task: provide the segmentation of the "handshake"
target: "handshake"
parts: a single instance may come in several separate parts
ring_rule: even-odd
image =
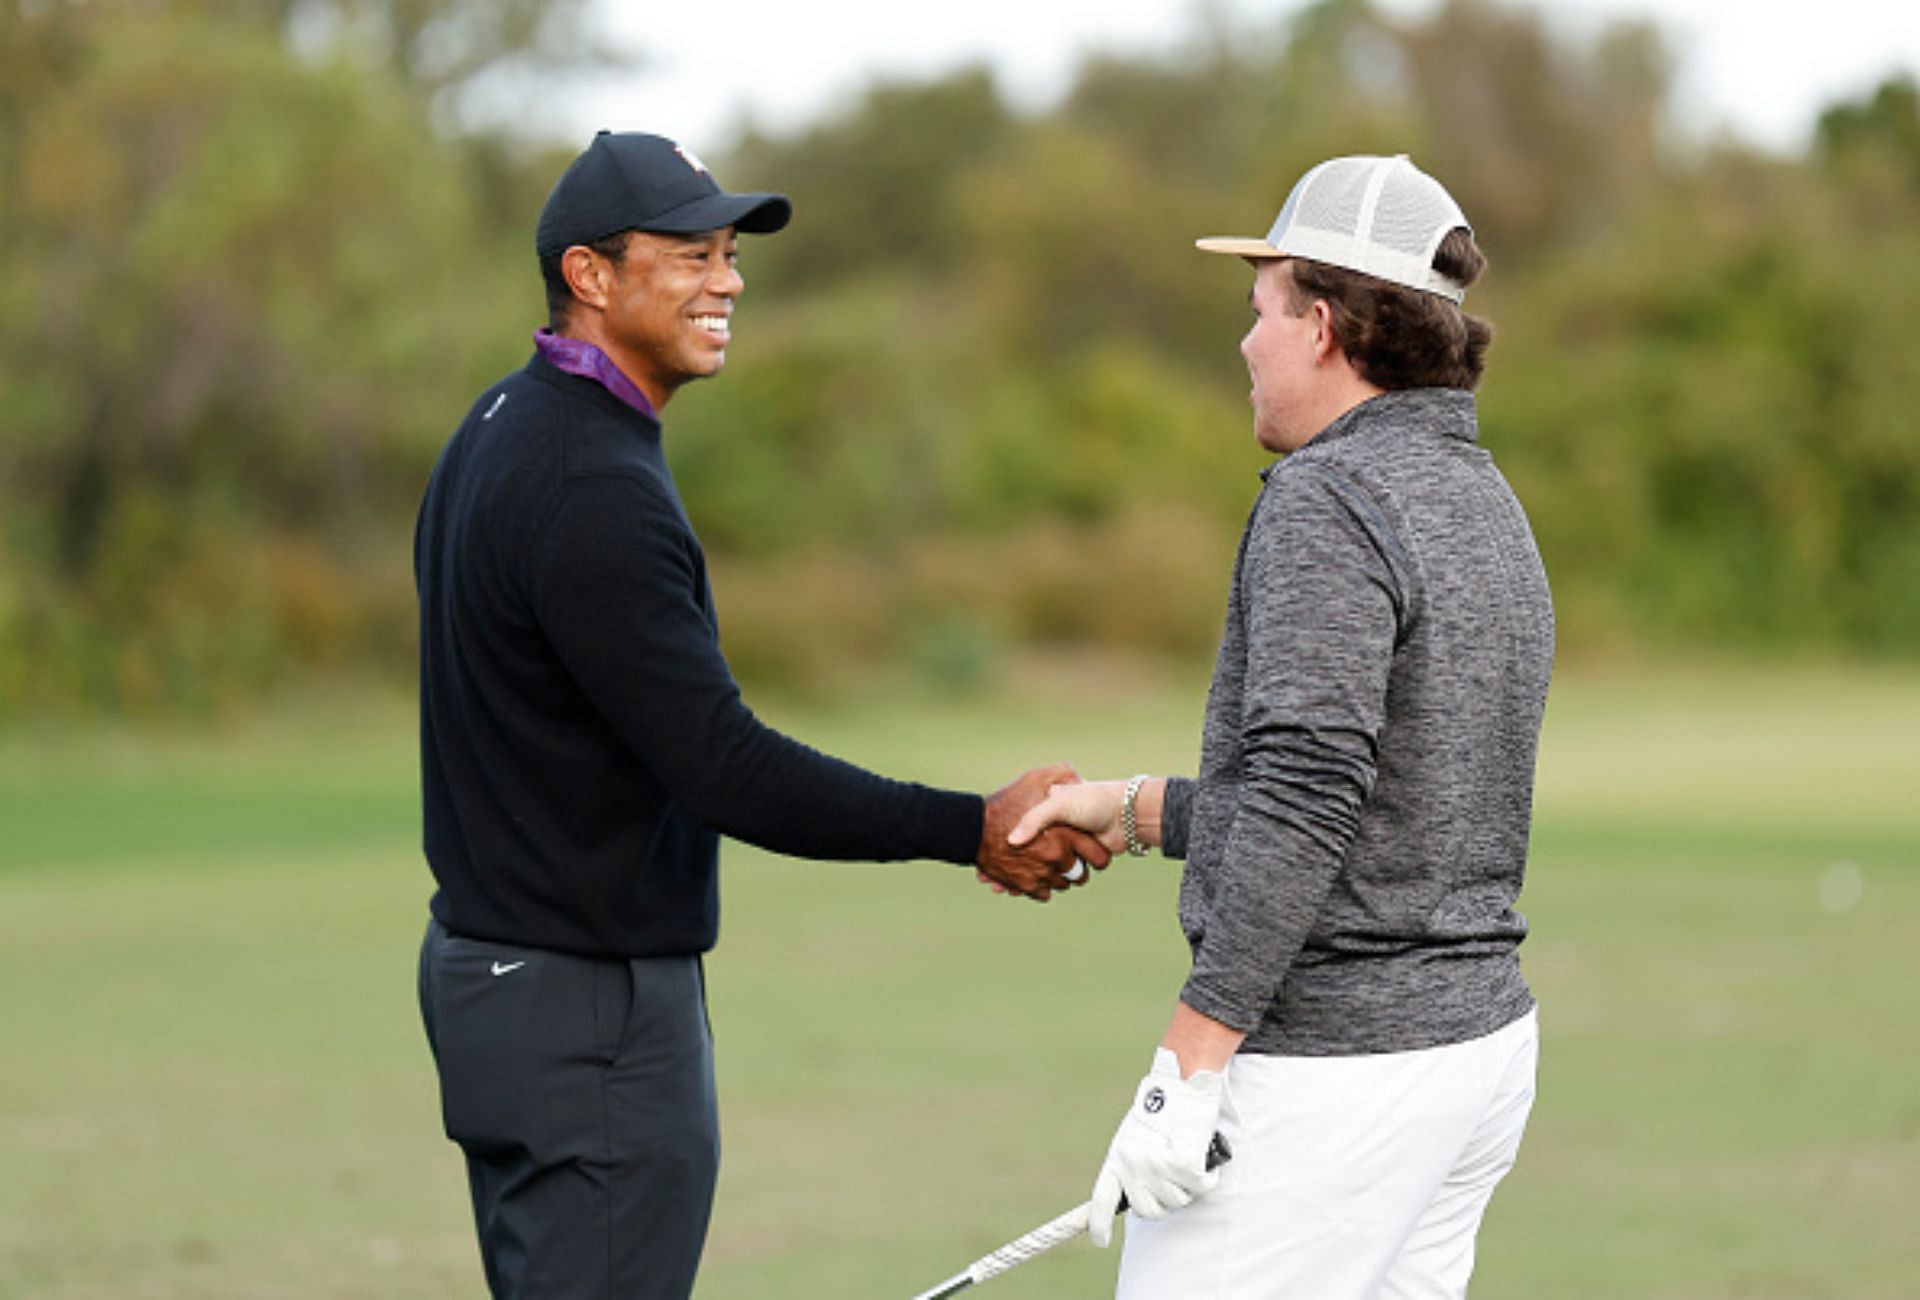
[[[1129,850],[1127,819],[1131,812],[1135,845],[1158,844],[1164,779],[1085,782],[1065,763],[1031,770],[987,798],[981,841],[976,860],[979,878],[997,891],[1045,902],[1056,892],[1088,882],[1092,870],[1104,869],[1115,855]]]

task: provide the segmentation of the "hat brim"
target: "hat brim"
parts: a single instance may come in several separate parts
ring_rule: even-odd
[[[694,234],[731,227],[744,233],[771,234],[785,227],[791,218],[792,204],[785,195],[770,193],[731,194],[718,193],[699,198],[651,218],[636,228],[647,232],[675,234]]]
[[[1262,239],[1235,237],[1209,237],[1196,240],[1195,245],[1198,250],[1209,253],[1232,255],[1255,260],[1278,259],[1289,255]]]

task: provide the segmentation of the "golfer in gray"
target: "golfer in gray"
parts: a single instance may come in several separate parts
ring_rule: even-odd
[[[1536,750],[1554,648],[1548,582],[1523,510],[1478,439],[1474,398],[1491,332],[1458,305],[1485,265],[1463,213],[1442,186],[1403,158],[1348,157],[1321,163],[1296,184],[1266,239],[1202,239],[1199,247],[1250,261],[1254,323],[1243,341],[1259,443],[1285,459],[1269,469],[1239,547],[1196,776],[1061,785],[1014,830],[1015,843],[1058,821],[1096,832],[1110,848],[1186,859],[1178,911],[1194,960],[1168,1029],[1111,1146],[1093,1191],[1093,1236],[1104,1245],[1120,1195],[1132,1205],[1118,1288],[1123,1300],[1407,1299],[1465,1296],[1478,1227],[1495,1186],[1514,1162],[1534,1094],[1537,1017],[1515,953],[1527,926],[1515,907],[1527,856]],[[1223,1169],[1207,1171],[1204,1153],[1217,1129],[1234,1152]]]

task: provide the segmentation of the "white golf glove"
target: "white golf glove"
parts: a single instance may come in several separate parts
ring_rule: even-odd
[[[1134,1104],[1116,1132],[1089,1202],[1089,1239],[1101,1249],[1110,1245],[1114,1218],[1123,1194],[1133,1212],[1145,1218],[1156,1218],[1180,1208],[1215,1185],[1219,1171],[1207,1169],[1208,1152],[1217,1124],[1224,1088],[1224,1074],[1202,1070],[1183,1080],[1176,1055],[1165,1048],[1158,1048],[1151,1071],[1140,1083]]]

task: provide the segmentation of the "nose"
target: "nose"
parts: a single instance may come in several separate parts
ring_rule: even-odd
[[[744,280],[735,264],[722,258],[717,263],[715,269],[710,273],[708,285],[710,291],[720,296],[731,297],[737,296],[744,289]]]

